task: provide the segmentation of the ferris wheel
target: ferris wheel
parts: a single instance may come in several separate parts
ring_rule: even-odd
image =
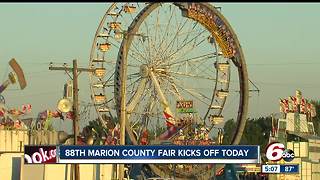
[[[126,131],[133,144],[156,144],[163,140],[176,140],[183,135],[182,141],[190,141],[190,134],[184,137],[184,133],[194,133],[196,128],[203,129],[208,133],[215,130],[217,125],[223,123],[227,100],[231,92],[231,74],[239,77],[234,81],[239,92],[239,102],[230,104],[237,104],[236,121],[236,128],[232,140],[232,144],[238,144],[244,130],[248,105],[248,76],[244,56],[237,38],[229,23],[215,7],[208,3],[112,3],[102,19],[96,32],[92,47],[89,66],[97,69],[95,73],[90,75],[92,99],[98,113],[99,119],[106,127],[110,119],[119,119],[121,111],[125,111],[126,123]],[[180,166],[174,170],[177,177],[186,178],[204,177],[210,172],[207,165],[192,165],[192,173],[187,171],[188,166]],[[163,165],[149,165],[154,173],[163,176],[173,171],[173,166]]]

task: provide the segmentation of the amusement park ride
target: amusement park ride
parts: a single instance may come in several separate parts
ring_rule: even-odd
[[[233,84],[239,91],[240,96],[238,104],[236,123],[237,125],[233,135],[232,144],[238,144],[244,130],[248,106],[248,76],[244,56],[238,38],[230,25],[217,8],[208,3],[176,3],[113,3],[108,9],[99,24],[93,42],[90,56],[89,67],[93,67],[99,71],[90,74],[92,99],[100,122],[106,128],[111,124],[120,124],[120,139],[117,143],[121,145],[130,143],[136,145],[159,144],[167,142],[180,145],[187,144],[200,144],[205,145],[222,143],[223,132],[219,126],[224,120],[223,114],[230,91],[231,74],[238,75],[238,84]],[[176,178],[189,179],[205,179],[214,175],[214,167],[207,165],[180,165],[176,166],[149,164],[149,167],[154,174],[163,177],[168,177],[174,174]],[[120,167],[119,179],[124,178]],[[125,141],[125,131],[127,136],[130,141]],[[211,138],[212,134],[218,134],[218,137]]]
[[[0,123],[1,128],[7,126],[9,126],[19,128],[21,127],[21,122],[17,117],[26,113],[30,111],[31,109],[31,105],[24,105],[22,109],[23,110],[15,109],[7,109],[5,106],[5,99],[1,94],[2,93],[6,90],[9,85],[12,85],[18,83],[22,91],[27,85],[25,77],[22,69],[15,59],[14,58],[9,61],[9,66],[13,69],[11,70],[13,71],[8,74],[8,79],[3,82],[0,86]]]
[[[11,59],[9,62],[9,64],[13,71],[8,74],[8,79],[1,85],[0,86],[0,94],[11,84],[15,84],[17,81],[17,79],[20,86],[21,90],[25,88],[27,84],[26,83],[26,82],[23,71],[15,59]]]
[[[231,144],[239,144],[245,126],[248,107],[248,77],[246,64],[239,40],[229,23],[216,7],[208,3],[113,3],[106,11],[96,31],[92,45],[89,63],[89,69],[90,85],[92,101],[98,115],[98,123],[90,125],[97,127],[102,127],[108,130],[97,133],[104,145],[122,145],[126,144],[141,145],[160,144],[167,143],[179,145],[207,145],[223,143],[223,132],[220,125],[224,123],[224,115],[229,115],[226,106],[231,105],[236,105],[236,128],[233,135]],[[172,165],[166,164],[148,164],[147,167],[153,176],[170,177],[174,176],[179,179],[208,179],[215,175],[217,166],[197,164]],[[13,63],[12,67],[18,78],[22,90],[26,85],[21,68]],[[58,109],[62,112],[71,112],[71,102],[65,99],[59,102]],[[92,135],[93,128],[84,128],[82,135],[87,136],[85,144],[95,144]],[[231,94],[231,88],[237,88],[240,100],[236,103],[232,102],[228,104],[227,99]],[[15,82],[15,78],[9,74],[9,79],[0,88],[0,93],[11,83]],[[120,164],[118,179],[124,179],[124,167]],[[51,70],[66,70],[66,67],[50,67]],[[235,75],[239,77],[231,80],[231,75]],[[68,67],[68,72],[75,69]],[[73,134],[77,139],[77,133]]]

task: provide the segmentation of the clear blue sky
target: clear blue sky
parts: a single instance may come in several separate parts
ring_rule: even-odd
[[[239,39],[246,57],[250,79],[261,89],[260,95],[253,93],[250,99],[250,116],[254,117],[266,115],[279,111],[278,98],[294,95],[296,89],[300,89],[305,97],[312,99],[319,99],[320,86],[319,73],[320,62],[319,57],[320,48],[319,44],[320,38],[319,34],[320,30],[320,4],[312,3],[305,4],[269,3],[217,3],[216,5],[222,7],[222,12],[234,29]],[[8,107],[15,107],[25,103],[31,103],[34,108],[34,116],[38,112],[47,108],[54,109],[58,100],[62,95],[63,84],[68,77],[61,72],[53,72],[48,70],[48,62],[72,62],[72,59],[77,58],[81,66],[87,66],[89,61],[89,55],[92,41],[99,22],[110,3],[69,3],[57,4],[19,3],[12,4],[0,3],[0,20],[1,24],[0,33],[0,76],[2,81],[7,67],[7,63],[11,57],[15,57],[24,69],[27,77],[28,87],[23,91],[16,91],[17,87],[13,87],[4,93]],[[80,90],[81,99],[89,102],[90,95],[87,75],[81,73]]]

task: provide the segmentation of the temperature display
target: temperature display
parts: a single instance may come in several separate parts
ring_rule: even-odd
[[[299,165],[295,164],[291,164],[293,165],[280,165],[280,173],[299,173]]]

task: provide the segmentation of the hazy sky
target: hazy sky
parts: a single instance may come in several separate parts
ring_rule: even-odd
[[[305,97],[312,99],[319,99],[320,85],[319,77],[320,27],[320,4],[310,3],[306,4],[268,3],[217,3],[216,5],[222,7],[222,12],[234,29],[241,43],[245,56],[249,73],[249,77],[261,90],[260,94],[251,93],[249,113],[251,117],[263,116],[279,111],[278,98],[294,95],[296,89],[300,89]],[[14,56],[24,69],[29,86],[24,91],[18,91],[16,86],[3,93],[9,107],[17,107],[24,103],[32,103],[35,116],[40,110],[54,109],[58,100],[62,97],[62,88],[67,76],[62,72],[48,71],[48,65],[50,61],[61,63],[65,62],[72,63],[72,59],[78,58],[80,66],[87,67],[89,60],[89,54],[94,35],[98,25],[107,8],[111,4],[105,3],[73,3],[55,4],[47,3],[43,4],[33,3],[14,4],[0,3],[0,80],[4,80],[9,60]],[[81,74],[80,85],[80,99],[88,102],[90,97],[88,79],[87,74]]]

